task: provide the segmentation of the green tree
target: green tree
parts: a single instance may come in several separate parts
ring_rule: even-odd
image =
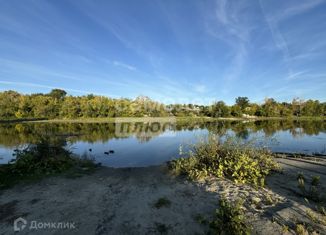
[[[18,112],[19,108],[19,104],[21,95],[19,93],[10,90],[10,91],[1,92],[0,95],[0,117],[6,119],[11,119],[16,117],[16,113]]]
[[[226,117],[230,116],[230,111],[227,105],[222,101],[219,101],[215,103],[212,106],[212,115],[215,117]]]
[[[242,115],[242,111],[240,106],[236,104],[237,105],[233,105],[231,108],[231,115],[235,117],[241,117]]]
[[[48,95],[55,99],[60,100],[64,99],[67,94],[67,92],[63,90],[59,89],[52,89],[50,93]]]
[[[249,106],[249,99],[246,97],[237,97],[235,101],[236,102],[236,106],[237,104],[241,109],[242,111],[247,107]]]
[[[265,116],[270,117],[278,117],[280,116],[280,112],[281,108],[279,104],[272,98],[267,98],[266,100],[265,98],[265,103],[263,105],[264,112]]]

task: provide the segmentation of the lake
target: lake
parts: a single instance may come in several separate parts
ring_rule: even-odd
[[[172,119],[167,122],[111,123],[48,123],[44,122],[0,124],[0,164],[6,163],[12,159],[14,149],[21,149],[26,147],[30,144],[37,143],[40,139],[45,137],[57,144],[64,144],[73,152],[81,156],[91,157],[106,166],[115,167],[138,167],[156,165],[179,157],[179,146],[182,145],[186,147],[190,144],[195,143],[210,133],[218,135],[222,138],[226,136],[234,136],[246,140],[252,140],[269,147],[272,151],[281,152],[316,153],[326,154],[326,121],[271,120],[247,121],[176,121]]]

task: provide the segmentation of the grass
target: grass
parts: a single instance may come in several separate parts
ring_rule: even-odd
[[[326,226],[326,216],[322,214],[318,215],[317,213],[310,209],[308,209],[307,211],[306,209],[306,214],[309,219],[314,223],[316,224],[320,224],[324,226]]]
[[[282,233],[284,234],[289,232],[289,227],[286,225],[282,225]]]
[[[326,217],[326,210],[324,206],[318,205],[317,207],[317,211],[322,215]]]
[[[161,197],[163,198],[160,198],[154,203],[154,207],[157,209],[159,209],[163,207],[169,207],[171,205],[171,201],[164,197]]]
[[[221,178],[227,178],[232,180],[236,183],[246,184],[246,183],[258,186],[263,186],[265,182],[265,177],[272,171],[280,169],[271,152],[264,148],[255,148],[252,143],[245,143],[240,141],[239,139],[229,138],[222,143],[216,136],[212,135],[206,139],[192,146],[188,153],[186,153],[187,156],[172,161],[168,164],[173,172],[178,175],[185,175],[192,180],[199,180],[209,176],[213,176]]]
[[[28,146],[25,150],[15,150],[16,159],[13,164],[2,165],[0,168],[0,188],[7,188],[21,182],[31,182],[45,177],[64,173],[68,176],[73,177],[83,174],[92,172],[95,168],[95,165],[93,161],[89,159],[81,159],[73,156],[71,152],[64,148],[64,146],[60,144],[51,144],[48,139],[43,139],[37,144]]]
[[[295,230],[296,234],[299,235],[309,235],[309,234],[306,228],[303,224],[297,224]]]
[[[323,201],[323,195],[321,194],[320,185],[320,176],[312,176],[310,182],[310,184],[306,185],[306,181],[307,181],[306,177],[301,173],[299,173],[297,177],[298,183],[298,188],[300,189],[301,193],[302,196],[308,199],[318,203]]]

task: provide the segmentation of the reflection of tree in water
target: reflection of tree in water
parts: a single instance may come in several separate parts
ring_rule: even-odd
[[[193,121],[178,121],[175,123],[127,123],[129,130],[124,132],[118,131],[122,124],[114,123],[34,123],[0,124],[0,145],[8,147],[12,147],[24,144],[32,143],[36,143],[42,138],[48,136],[51,140],[55,141],[63,138],[67,140],[71,143],[82,141],[91,143],[99,141],[106,142],[111,139],[115,139],[126,138],[134,136],[141,142],[147,142],[165,132],[170,130],[175,131],[205,129],[212,133],[222,136],[231,130],[238,136],[242,138],[248,138],[249,133],[264,132],[266,137],[270,137],[278,131],[288,131],[295,137],[305,135],[317,135],[321,132],[326,134],[326,121],[308,121],[286,120],[264,120],[248,122],[236,121],[215,121],[210,122],[191,120]]]
[[[156,137],[169,130],[174,130],[175,128],[175,124],[170,122],[162,123],[164,122],[152,122],[142,123],[138,122],[140,123],[127,123],[117,124],[116,127],[115,132],[117,136],[122,136],[126,137],[135,136],[141,143],[150,141],[152,138]]]
[[[246,140],[247,140],[249,136],[249,132],[248,129],[245,129],[245,130],[237,132],[236,135],[236,137]]]

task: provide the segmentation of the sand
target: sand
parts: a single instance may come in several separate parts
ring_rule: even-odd
[[[253,228],[253,234],[286,234],[285,226],[289,227],[287,234],[294,234],[292,230],[299,223],[304,222],[322,234],[326,234],[326,227],[318,223],[313,223],[307,213],[309,209],[315,210],[316,203],[305,200],[297,186],[297,175],[301,170],[308,178],[312,175],[321,175],[321,183],[326,182],[326,167],[322,165],[288,159],[278,159],[283,168],[283,172],[273,174],[267,178],[267,187],[256,189],[247,185],[237,185],[228,180],[210,178],[202,182],[190,182],[184,178],[171,175],[166,166],[160,166],[141,168],[131,168],[117,169],[101,167],[92,174],[77,178],[53,177],[28,185],[18,185],[0,192],[0,234],[14,234],[13,221],[20,216],[27,220],[27,227],[18,234],[206,234],[209,230],[208,225],[198,223],[198,214],[205,218],[211,219],[218,205],[218,199],[224,194],[229,200],[235,200],[240,197],[245,199],[246,218]],[[29,229],[30,221],[45,222],[74,222],[75,229]],[[154,204],[161,198],[167,199],[171,203],[158,208]],[[325,193],[325,184],[319,189]]]

